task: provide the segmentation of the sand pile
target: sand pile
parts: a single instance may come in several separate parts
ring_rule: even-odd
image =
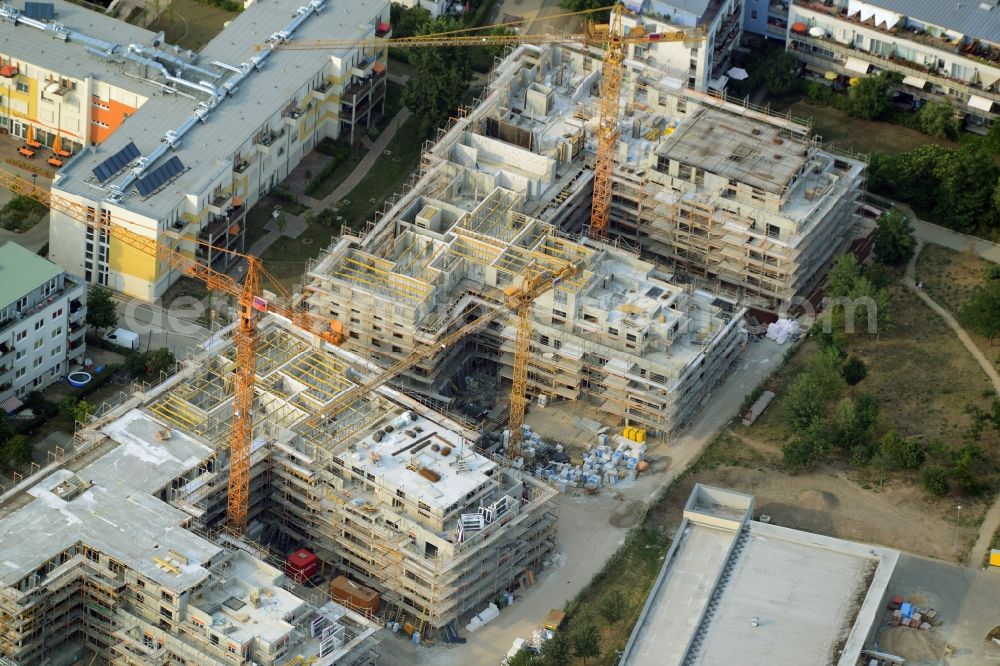
[[[903,657],[909,662],[920,663],[938,661],[945,657],[947,645],[945,640],[938,631],[933,629],[927,630],[919,630],[907,627],[895,627],[884,630],[879,637],[879,647],[883,651]]]

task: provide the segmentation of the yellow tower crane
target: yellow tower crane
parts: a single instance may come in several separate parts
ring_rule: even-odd
[[[634,26],[625,34],[622,22],[624,7],[617,2],[610,10],[610,22],[606,24],[590,24],[585,33],[489,34],[498,28],[517,27],[522,21],[424,35],[396,38],[338,39],[331,40],[273,41],[268,44],[278,50],[330,50],[350,48],[368,49],[467,46],[515,46],[523,44],[574,44],[604,48],[601,88],[601,109],[596,133],[597,143],[592,208],[589,232],[592,237],[601,239],[607,236],[610,215],[614,151],[618,136],[619,99],[627,46],[634,44],[642,45],[663,42],[683,42],[692,46],[705,39],[701,28],[662,33],[647,32],[643,26]],[[548,17],[552,19],[583,15],[610,9],[606,7]]]
[[[54,194],[13,173],[0,169],[0,186],[39,202],[46,206],[98,231],[104,232],[139,252],[155,257],[169,266],[205,283],[210,290],[220,290],[236,298],[239,318],[234,337],[237,354],[233,402],[233,421],[229,440],[230,466],[228,485],[227,521],[229,528],[238,533],[244,531],[247,523],[250,471],[250,452],[252,440],[252,416],[256,363],[256,340],[257,322],[262,313],[271,312],[284,316],[301,328],[313,332],[332,344],[340,345],[346,336],[340,322],[319,317],[302,309],[266,300],[261,293],[261,276],[268,276],[257,257],[229,252],[247,261],[246,275],[242,283],[146,236],[133,229],[134,225],[113,217],[98,219],[82,205]]]

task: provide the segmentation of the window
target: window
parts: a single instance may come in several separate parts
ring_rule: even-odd
[[[62,316],[63,312],[63,308],[59,308],[59,309],[53,312],[52,315],[52,319],[56,319],[61,316]]]
[[[40,319],[34,323],[34,330],[37,331],[44,327],[44,319]]]
[[[172,619],[172,612],[170,609],[161,606],[160,610],[160,614],[169,619]]]
[[[557,317],[565,318],[567,316],[566,312],[554,309],[553,310],[553,315]]]
[[[35,341],[33,345],[33,349],[37,350],[41,348],[45,344],[45,340],[42,338],[40,338]]]
[[[26,372],[26,368],[20,368],[15,371],[15,379],[22,377]]]
[[[751,20],[757,20],[757,11],[755,10],[751,10],[751,17],[750,15]]]
[[[557,289],[553,291],[554,302],[562,304],[566,304],[568,299],[567,291],[561,289]]]
[[[43,357],[39,357],[34,359],[32,366],[34,368],[36,368],[40,366],[44,360]]]
[[[62,352],[62,348],[61,345],[53,349],[50,355],[50,356],[54,357],[58,355]]]
[[[612,327],[608,327],[608,333],[611,335],[618,336],[619,332],[617,328]]]
[[[16,86],[16,90],[21,93],[25,93],[29,92],[30,88],[27,83],[21,81],[17,81]]]
[[[57,327],[51,334],[51,338],[54,339],[58,338],[62,333],[62,329],[61,327]]]
[[[174,599],[173,595],[169,592],[164,590],[165,591],[161,591],[161,598],[166,601],[170,603],[173,603]]]
[[[780,227],[776,225],[771,224],[767,224],[766,231],[768,237],[776,239],[780,238]]]
[[[19,360],[23,358],[26,354],[26,351],[22,349],[17,349],[19,350],[16,350],[15,360]]]
[[[18,331],[15,335],[15,342],[19,342],[23,340],[26,336],[27,335],[27,331],[21,330],[23,331]]]

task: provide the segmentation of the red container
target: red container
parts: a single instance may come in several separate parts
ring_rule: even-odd
[[[297,582],[304,582],[316,574],[318,570],[318,559],[316,555],[310,551],[303,548],[293,553],[287,557],[285,565],[285,574]]]

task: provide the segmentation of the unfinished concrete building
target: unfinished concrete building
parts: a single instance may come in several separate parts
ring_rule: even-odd
[[[556,541],[555,489],[474,449],[478,432],[388,388],[363,396],[337,414],[318,416],[331,401],[369,372],[369,364],[345,350],[320,346],[318,339],[284,321],[268,319],[261,324],[248,534],[243,541],[219,529],[225,520],[234,348],[227,329],[164,384],[124,396],[124,402],[78,433],[76,452],[104,451],[94,462],[47,468],[8,493],[0,504],[0,653],[21,664],[36,663],[45,656],[87,649],[116,664],[361,664],[374,663],[376,634],[372,619],[408,618],[427,633],[481,607],[519,581],[526,585]],[[322,560],[322,579],[344,574],[381,592],[381,610],[347,608],[331,602],[323,586],[306,590],[269,564],[301,546],[310,549]]]
[[[209,446],[178,431],[168,431],[145,410],[126,403],[121,414],[81,436],[107,452],[76,470],[63,466],[4,498],[0,511],[0,653],[17,665],[37,664],[87,650],[116,666],[184,664],[219,666],[252,662],[264,665],[301,663],[330,664],[374,664],[378,627],[368,619],[334,603],[312,605],[290,590],[283,572],[237,547],[219,545],[191,531],[195,522],[191,514],[167,502],[182,480],[194,470],[213,468],[217,452]]]
[[[808,136],[808,127],[793,122],[774,120],[755,112],[729,113],[725,105],[706,98],[650,149],[631,152],[616,173],[613,218],[617,234],[640,245],[646,252],[695,275],[719,281],[729,293],[759,307],[771,309],[809,295],[849,237],[863,189],[864,159],[830,151]],[[640,133],[644,132],[642,121],[637,119]]]
[[[474,450],[479,434],[471,425],[456,422],[389,388],[365,396],[327,419],[316,415],[369,371],[368,363],[344,350],[316,348],[310,335],[275,323],[261,332],[257,369],[258,431],[252,461],[249,536],[283,554],[293,545],[309,547],[327,567],[377,589],[388,607],[406,614],[423,630],[438,628],[472,611],[538,568],[555,543],[555,490]],[[231,344],[206,352],[148,404],[148,411],[170,427],[184,430],[222,454],[227,442],[232,411],[230,385],[234,354]],[[224,520],[226,465],[191,467],[172,493],[171,501],[208,529]]]
[[[488,308],[501,307],[504,289],[519,284],[525,272],[576,266],[579,272],[536,300],[533,312],[532,360],[527,383],[531,398],[584,400],[625,423],[666,434],[688,422],[737,355],[743,339],[737,326],[744,312],[739,303],[710,289],[682,283],[626,247],[580,240],[570,235],[583,227],[588,215],[592,177],[588,152],[595,111],[589,94],[596,84],[599,61],[574,49],[558,47],[521,47],[500,64],[481,104],[445,131],[425,153],[419,180],[364,236],[346,233],[310,268],[303,298],[315,311],[342,321],[349,332],[348,347],[387,367],[423,344],[434,344]],[[479,358],[497,363],[499,377],[511,377],[517,323],[513,315],[414,367],[405,377],[404,388],[430,399],[448,403],[450,378]],[[644,99],[660,120],[621,140],[621,162],[631,164],[633,151],[655,160],[666,129],[702,122],[676,115],[686,100],[652,88]],[[615,194],[616,210],[625,205],[621,195]],[[749,122],[727,111],[725,116]]]

